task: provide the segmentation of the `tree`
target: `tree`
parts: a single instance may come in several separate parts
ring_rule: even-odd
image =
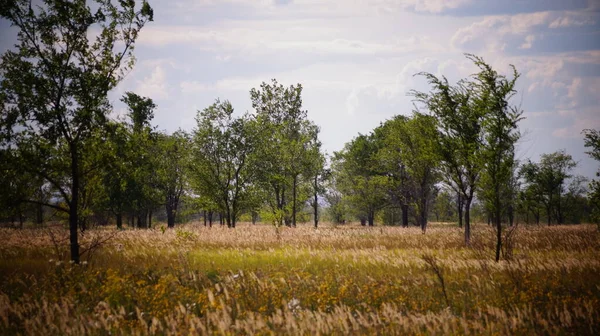
[[[121,99],[128,107],[128,116],[130,120],[128,153],[120,160],[128,160],[129,169],[128,176],[128,193],[133,217],[137,217],[137,228],[147,228],[151,227],[152,212],[158,206],[164,204],[165,198],[161,189],[161,183],[157,168],[161,166],[163,154],[160,141],[161,135],[151,125],[156,105],[151,98],[143,97],[131,92],[126,92]]]
[[[523,166],[522,170],[526,183],[540,195],[539,199],[543,205],[546,211],[548,226],[554,221],[559,224],[563,224],[563,206],[562,201],[565,190],[565,181],[571,177],[570,171],[576,167],[576,162],[571,158],[573,157],[563,150],[548,154],[542,154],[539,164],[529,161]]]
[[[381,168],[377,159],[377,154],[382,144],[373,133],[369,135],[360,135],[345,145],[345,147],[342,151],[334,153],[332,168],[336,177],[337,188],[342,192],[350,207],[355,211],[355,215],[360,219],[362,225],[366,225],[373,226],[375,217],[377,211],[385,207],[388,203],[387,193],[389,181],[389,177],[382,173]]]
[[[164,201],[167,218],[167,227],[172,228],[174,227],[180,200],[187,185],[185,170],[188,163],[188,150],[190,141],[184,132],[179,131],[169,135],[160,134],[158,141],[159,153],[157,157],[157,164],[155,168],[157,172],[158,188],[161,192]]]
[[[284,222],[288,225],[295,226],[298,204],[304,203],[298,200],[298,193],[302,175],[306,175],[314,160],[318,160],[318,155],[313,155],[313,151],[319,130],[317,126],[307,119],[307,111],[302,110],[302,88],[300,84],[285,87],[273,79],[270,84],[263,82],[259,89],[251,89],[250,94],[253,108],[255,109],[262,140],[259,150],[260,158],[257,169],[261,172],[260,177],[261,184],[267,195],[267,203],[276,222],[280,225]],[[292,202],[289,204],[290,188]]]
[[[253,182],[257,173],[254,154],[257,149],[257,127],[254,120],[248,115],[233,118],[233,108],[229,102],[217,100],[213,105],[199,112],[196,119],[198,127],[193,131],[192,148],[192,154],[190,169],[193,186],[196,192],[214,202],[224,214],[228,227],[234,228],[241,211],[249,208],[254,190]]]
[[[474,92],[474,108],[480,110],[483,117],[482,128],[483,134],[482,151],[483,167],[480,187],[481,195],[487,206],[488,210],[492,213],[497,235],[496,254],[495,259],[499,262],[502,240],[502,220],[503,210],[508,210],[512,205],[512,199],[509,195],[513,193],[513,178],[516,165],[515,158],[515,145],[520,137],[517,127],[518,122],[521,118],[522,113],[518,108],[510,106],[508,101],[516,93],[515,86],[519,74],[513,65],[513,78],[509,79],[499,74],[480,58],[470,54],[469,58],[479,67],[480,72],[475,75],[473,88]]]
[[[583,131],[584,135],[585,148],[591,148],[590,152],[585,152],[597,161],[600,161],[600,130],[595,130],[587,129]],[[592,208],[592,219],[597,222],[600,222],[600,181],[596,180],[592,180],[589,185],[590,192],[588,197]],[[600,178],[600,168],[595,175]]]
[[[0,14],[19,29],[16,50],[9,50],[2,56],[0,94],[0,107],[2,111],[0,125],[2,147],[15,148],[23,159],[23,165],[16,169],[27,170],[39,176],[56,189],[64,201],[64,205],[46,204],[69,215],[71,258],[75,263],[79,262],[78,230],[80,221],[80,191],[86,177],[82,169],[82,164],[88,154],[84,145],[93,132],[106,124],[109,105],[107,94],[133,65],[134,61],[132,54],[134,43],[140,30],[154,16],[151,8],[146,1],[136,10],[134,1],[121,1],[116,5],[109,1],[97,1],[94,11],[82,0],[67,1],[55,0],[44,0],[42,6],[34,7],[28,0],[14,0],[0,6]],[[58,172],[68,171],[63,180],[58,179]],[[51,152],[55,156],[47,157],[45,152]]]
[[[428,220],[429,205],[432,200],[435,185],[439,180],[438,165],[439,159],[437,149],[437,139],[436,120],[431,116],[415,113],[412,118],[398,117],[388,121],[389,125],[384,137],[385,146],[379,151],[386,157],[385,162],[401,162],[401,165],[393,165],[391,171],[395,171],[394,166],[400,167],[401,187],[404,191],[405,202],[412,201],[417,215],[417,223],[425,233]]]
[[[432,91],[427,93],[412,90],[410,94],[428,110],[437,120],[438,137],[439,141],[438,154],[441,159],[441,171],[447,184],[460,194],[464,207],[464,216],[465,244],[470,245],[471,230],[470,221],[470,208],[479,180],[482,167],[483,152],[482,141],[483,134],[482,129],[484,110],[473,107],[474,101],[472,83],[466,80],[459,81],[456,85],[452,86],[445,77],[439,78],[429,73],[419,73],[418,75],[424,76],[432,87]]]

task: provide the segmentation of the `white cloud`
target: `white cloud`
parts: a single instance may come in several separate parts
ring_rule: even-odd
[[[138,94],[142,96],[150,97],[154,99],[169,99],[169,90],[165,71],[162,66],[159,65],[154,67],[154,69],[151,74],[143,79],[144,80],[137,81],[137,85],[135,91]]]

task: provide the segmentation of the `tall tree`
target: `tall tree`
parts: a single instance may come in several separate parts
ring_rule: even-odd
[[[456,85],[452,86],[445,77],[439,78],[429,73],[419,73],[424,76],[432,87],[432,91],[428,93],[416,91],[411,91],[411,95],[436,117],[437,122],[439,144],[438,149],[441,160],[441,170],[447,183],[455,190],[460,193],[464,208],[464,226],[465,244],[470,245],[471,230],[470,209],[479,180],[482,167],[483,152],[482,141],[483,136],[482,127],[484,110],[474,107],[472,83],[466,80],[459,81]]]
[[[295,226],[297,210],[299,202],[298,197],[299,185],[303,173],[305,173],[313,158],[310,148],[319,131],[317,126],[307,119],[307,111],[302,109],[302,88],[300,84],[285,87],[273,79],[270,84],[263,82],[259,89],[251,89],[250,94],[253,108],[255,109],[263,140],[260,149],[259,169],[261,173],[261,179],[264,189],[268,191],[268,203],[273,216],[280,225],[283,220],[287,225]],[[292,200],[289,205],[290,191]]]
[[[189,139],[185,133],[181,131],[177,131],[171,135],[160,134],[158,141],[158,149],[157,163],[155,169],[157,172],[157,185],[164,201],[167,218],[167,225],[170,229],[174,227],[177,214],[181,198],[187,186],[185,170],[187,168],[188,160]]]
[[[140,30],[154,16],[151,8],[146,1],[138,10],[133,1],[120,1],[115,5],[111,1],[97,0],[93,11],[84,0],[65,1],[61,0],[43,0],[43,5],[35,7],[28,0],[14,0],[0,5],[0,14],[19,29],[18,40],[15,50],[9,50],[2,56],[0,94],[0,105],[1,113],[0,127],[2,146],[17,149],[25,160],[24,165],[17,169],[26,169],[43,178],[55,188],[64,200],[64,206],[51,205],[69,214],[71,258],[75,263],[80,262],[78,232],[80,220],[80,191],[85,179],[81,165],[89,153],[83,145],[95,130],[105,126],[109,109],[107,94],[133,65],[132,50]],[[53,160],[44,155],[44,151],[52,151],[62,159]],[[56,174],[66,170],[65,181],[58,181]]]
[[[229,102],[217,100],[214,104],[198,113],[197,119],[197,128],[193,131],[192,156],[190,166],[192,183],[196,193],[211,200],[225,216],[228,227],[234,228],[241,212],[249,207],[254,190],[254,180],[257,172],[254,155],[258,145],[257,128],[255,121],[248,115],[233,117],[234,110]]]
[[[515,157],[515,145],[520,137],[517,127],[522,114],[518,108],[509,105],[509,101],[516,92],[515,87],[519,74],[513,65],[513,77],[509,79],[499,74],[480,58],[470,54],[469,58],[479,67],[480,72],[474,75],[474,83],[472,87],[474,91],[474,108],[480,110],[483,116],[482,129],[484,134],[482,143],[483,155],[483,167],[480,187],[482,198],[486,203],[488,210],[492,213],[497,235],[496,253],[495,258],[499,262],[502,240],[502,218],[504,209],[509,210],[512,206],[512,199],[509,195],[513,193],[513,178],[516,166]]]
[[[584,135],[585,148],[590,148],[590,151],[585,152],[597,161],[600,161],[600,130],[595,130],[587,129],[583,131]],[[590,192],[588,197],[592,208],[592,219],[597,222],[600,222],[600,180],[592,180],[589,186]],[[600,168],[596,173],[596,177],[600,177]]]

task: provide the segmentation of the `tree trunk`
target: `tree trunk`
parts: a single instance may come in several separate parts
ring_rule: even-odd
[[[465,235],[465,244],[466,246],[470,246],[470,241],[471,235],[470,228],[471,230],[470,223],[470,209],[472,198],[473,197],[468,197],[465,201],[465,205],[464,203],[465,209],[464,215],[465,223],[464,221]]]
[[[213,223],[213,211],[211,210],[208,211],[209,227],[212,227]]]
[[[408,205],[409,204],[403,204],[401,205],[402,215],[402,227],[408,228],[407,227],[409,226],[408,215],[409,210]]]
[[[152,227],[152,213],[153,213],[152,209],[148,209],[148,220],[147,227],[150,228]]]
[[[71,191],[71,201],[69,205],[69,223],[70,245],[71,260],[76,264],[79,264],[80,260],[80,254],[78,240],[78,223],[79,191],[79,187],[80,185],[79,178],[78,155],[76,145],[71,145],[71,176],[72,180]]]
[[[206,215],[207,217],[207,211],[205,210],[203,210],[203,220],[205,228],[207,225],[207,220]]]
[[[498,262],[500,258],[500,255],[502,243],[502,236],[501,213],[500,190],[496,182],[495,192],[494,203],[495,201],[494,210],[494,220],[496,228],[496,236],[497,240],[495,261]]]
[[[508,209],[508,213],[509,225],[512,227],[514,224],[514,207],[511,205],[509,205]]]
[[[39,227],[43,226],[44,222],[44,210],[43,205],[39,204],[38,204],[36,208],[36,221]]]
[[[174,228],[175,224],[175,214],[174,210],[169,204],[166,205],[167,223],[167,227],[170,228]]]
[[[293,179],[292,194],[292,223],[291,223],[293,227],[296,227],[296,223],[297,205],[297,175],[294,175]]]
[[[423,233],[427,232],[426,231],[428,218],[427,216],[428,212],[427,205],[427,195],[425,194],[426,195],[422,195],[421,199],[420,214],[419,219],[420,217],[420,226]]]
[[[494,219],[496,228],[497,238],[496,250],[495,261],[498,262],[500,258],[500,254],[502,242],[502,229],[500,217],[499,213],[500,211],[498,210],[495,216],[496,218]]]
[[[372,211],[369,211],[368,216],[368,225],[370,226],[374,226],[374,211],[370,210]]]
[[[317,228],[318,226],[318,176],[319,175],[315,174],[314,181],[314,198],[313,207],[314,223],[314,227]]]
[[[120,212],[116,214],[116,221],[117,229],[122,229],[122,212],[121,214]]]
[[[360,217],[360,220],[361,226],[366,226],[366,218],[364,217]]]
[[[459,191],[457,200],[458,220],[459,227],[462,228],[463,226],[463,217],[464,201],[462,196]]]
[[[23,229],[24,225],[24,218],[23,213],[20,207],[19,208],[18,212],[19,214],[19,221],[20,229]]]

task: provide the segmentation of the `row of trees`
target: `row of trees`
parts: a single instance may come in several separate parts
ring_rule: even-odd
[[[328,203],[330,216],[336,223],[355,218],[371,226],[381,212],[393,225],[398,217],[405,227],[412,221],[426,233],[429,213],[445,216],[455,207],[460,227],[464,226],[466,244],[470,243],[471,209],[475,199],[497,229],[497,259],[500,251],[503,219],[512,223],[516,210],[539,219],[543,211],[550,222],[563,223],[569,195],[582,196],[580,179],[565,191],[565,182],[575,164],[565,152],[544,155],[539,163],[527,162],[521,165],[515,160],[515,145],[520,137],[517,126],[523,112],[510,104],[519,75],[514,67],[511,79],[496,72],[479,57],[467,55],[480,72],[453,85],[446,80],[427,73],[420,74],[430,83],[431,92],[411,91],[418,108],[411,116],[396,116],[366,135],[359,135],[333,156],[328,169],[318,136],[320,131],[302,108],[302,85],[283,86],[274,80],[249,91],[254,113],[236,114],[230,102],[219,100],[197,114],[197,125],[191,133],[179,131],[169,135],[150,126],[156,106],[151,99],[128,91],[121,99],[130,109],[123,120],[112,119],[107,94],[134,65],[133,47],[140,30],[154,15],[146,1],[137,9],[134,1],[97,1],[93,10],[83,1],[45,0],[43,6],[33,7],[28,0],[13,0],[0,5],[0,14],[19,29],[18,44],[2,56],[0,92],[0,183],[5,187],[0,195],[7,216],[20,216],[31,211],[40,222],[48,208],[69,219],[71,259],[79,262],[78,230],[85,230],[91,219],[110,215],[120,229],[125,218],[136,227],[150,227],[155,210],[162,208],[169,228],[174,226],[183,206],[203,212],[205,220],[218,212],[222,222],[233,228],[243,214],[279,225],[295,226],[302,211],[309,205],[317,227],[319,203]],[[598,159],[598,132],[588,131],[585,144],[593,148],[591,155]],[[592,199],[598,200],[598,182],[592,182]]]
[[[429,73],[420,73],[432,87],[430,92],[410,91],[416,103],[416,109],[410,117],[400,115],[386,121],[367,135],[360,135],[347,144],[343,150],[335,153],[331,165],[332,175],[327,196],[331,218],[342,223],[346,217],[356,217],[365,225],[372,225],[377,212],[384,221],[393,224],[399,219],[404,227],[414,222],[425,233],[430,213],[447,218],[455,214],[460,227],[464,227],[465,244],[470,245],[471,229],[471,210],[474,205],[496,229],[497,237],[496,260],[500,257],[503,223],[513,224],[517,215],[523,220],[530,222],[530,214],[538,224],[542,213],[550,223],[578,222],[598,204],[593,192],[589,201],[586,197],[585,178],[571,175],[576,163],[565,151],[542,155],[540,162],[518,162],[515,157],[515,147],[521,137],[517,124],[522,118],[522,111],[509,102],[516,93],[515,87],[519,74],[513,66],[511,78],[498,73],[481,58],[473,55],[465,55],[478,69],[477,73],[452,85],[445,77],[439,78]],[[586,131],[586,145],[598,149],[598,131]],[[598,192],[597,182],[592,182],[592,190]],[[597,155],[597,149],[589,154]]]

